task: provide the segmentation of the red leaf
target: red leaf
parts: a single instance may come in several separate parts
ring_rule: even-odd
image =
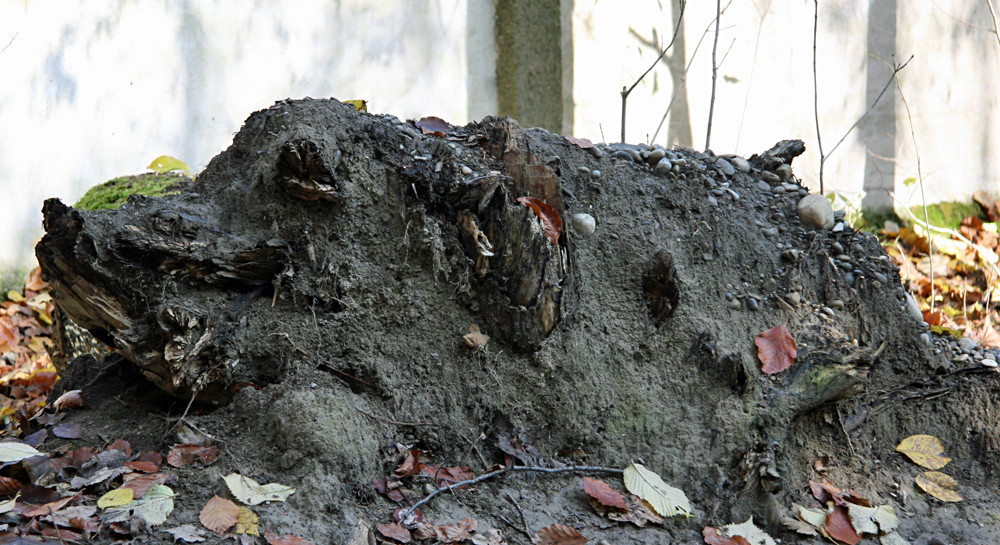
[[[473,474],[469,466],[455,466],[447,468],[442,468],[432,464],[420,464],[421,474],[432,478],[436,480],[439,486],[448,486],[463,481],[469,480],[473,478]],[[463,486],[458,489],[465,489],[469,487]]]
[[[410,531],[397,524],[394,523],[390,524],[378,524],[377,527],[378,531],[384,536],[400,543],[409,543],[411,539]]]
[[[441,137],[445,137],[452,130],[452,126],[441,118],[433,116],[428,116],[416,121],[415,125],[422,130],[423,134],[430,134]]]
[[[756,337],[755,343],[758,349],[758,357],[762,364],[762,372],[769,374],[776,374],[789,368],[794,362],[797,352],[795,341],[785,324],[766,330]]]
[[[403,494],[396,487],[391,487],[389,482],[385,479],[372,480],[373,485],[379,493],[383,494],[391,500],[397,503],[401,502],[404,498]]]
[[[593,143],[589,140],[585,138],[577,138],[570,136],[565,136],[566,140],[582,149],[587,149],[593,147]]]
[[[132,454],[132,449],[128,441],[120,438],[115,438],[112,442],[107,445],[106,450],[117,450],[124,453],[126,457],[130,457]]]
[[[129,480],[129,475],[125,477],[126,481],[121,488],[128,488],[133,490],[135,499],[142,498],[145,492],[152,486],[158,484],[163,484],[167,481],[168,475],[161,473],[155,473],[151,474],[134,476]]]
[[[419,458],[422,453],[423,452],[419,449],[414,448],[409,450],[400,466],[394,470],[394,475],[398,477],[404,477],[419,474],[421,470],[421,465],[419,462]]]
[[[529,207],[543,223],[545,233],[547,237],[553,245],[557,245],[561,232],[562,224],[560,215],[554,208],[540,199],[533,197],[521,197],[516,200],[522,203]]]
[[[604,506],[624,510],[628,509],[621,495],[604,482],[600,480],[587,477],[583,477],[583,487],[585,492],[594,500]]]
[[[265,530],[265,538],[270,545],[313,545],[313,543],[300,537],[289,534],[283,536],[279,536],[270,532],[270,531]]]
[[[827,515],[824,530],[833,538],[848,545],[854,545],[861,541],[861,536],[858,535],[853,526],[848,515],[846,507],[840,506],[835,506],[834,510]]]
[[[534,534],[531,540],[534,545],[582,545],[588,542],[589,540],[572,527],[558,524],[553,524],[543,528]]]
[[[824,504],[832,500],[837,506],[845,506],[848,502],[867,507],[872,507],[872,503],[868,500],[858,495],[852,489],[842,489],[837,487],[825,478],[822,482],[809,481],[810,489],[816,499]]]
[[[703,537],[706,544],[711,545],[751,545],[747,539],[739,535],[731,537],[723,535],[719,529],[711,527],[705,527],[703,530]]]

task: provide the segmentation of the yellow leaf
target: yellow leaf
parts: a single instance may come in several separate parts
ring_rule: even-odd
[[[946,474],[935,471],[929,471],[916,476],[915,479],[916,484],[925,492],[942,501],[949,502],[957,502],[963,499],[957,490],[958,484],[953,478]]]
[[[900,452],[910,458],[916,464],[929,469],[936,470],[941,468],[948,464],[951,459],[943,456],[944,448],[942,443],[938,438],[928,435],[914,435],[905,439],[896,447],[896,451]]]
[[[122,507],[132,502],[134,498],[134,490],[129,488],[121,488],[119,489],[111,490],[98,499],[97,506],[103,510],[111,507]]]
[[[259,536],[258,517],[254,512],[245,507],[240,507],[235,530],[237,534],[247,534],[255,536]]]
[[[357,111],[362,111],[367,112],[367,100],[358,99],[356,100],[346,100],[341,102],[351,105],[355,107]]]
[[[25,301],[25,297],[19,292],[15,290],[10,290],[7,294],[7,299],[13,302],[18,303]]]
[[[266,501],[270,502],[285,501],[289,495],[295,492],[294,488],[277,483],[272,483],[263,485],[259,484],[254,480],[236,473],[232,473],[223,478],[235,498],[241,502],[250,505],[257,505]]]
[[[666,517],[678,515],[692,516],[690,504],[684,492],[679,489],[667,485],[656,473],[649,470],[642,465],[632,462],[624,471],[623,478],[626,488],[632,493],[647,501],[660,516]]]
[[[161,174],[177,170],[181,170],[190,175],[189,167],[183,162],[173,157],[165,155],[162,155],[153,160],[146,168]]]

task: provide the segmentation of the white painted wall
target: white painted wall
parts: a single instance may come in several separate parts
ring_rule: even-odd
[[[152,159],[163,154],[177,156],[197,172],[228,145],[249,114],[287,97],[367,98],[370,111],[390,113],[404,119],[434,114],[461,125],[496,111],[494,56],[491,0],[368,1],[364,0],[243,1],[219,0],[69,2],[61,0],[0,0],[0,190],[5,196],[0,225],[0,269],[27,264],[33,254],[32,245],[40,234],[42,200],[56,196],[71,204],[91,186],[117,176],[142,172]]]

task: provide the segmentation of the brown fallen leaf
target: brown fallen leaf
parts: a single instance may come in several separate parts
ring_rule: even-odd
[[[411,535],[409,530],[395,523],[391,523],[389,524],[378,524],[377,529],[379,533],[388,538],[400,543],[409,543],[411,540]]]
[[[730,537],[723,535],[719,529],[712,527],[705,527],[703,530],[703,539],[707,545],[751,545],[743,536],[736,536]]]
[[[408,451],[404,458],[403,462],[393,472],[395,476],[400,478],[419,474],[421,470],[419,458],[422,453],[420,449],[413,448]]]
[[[446,137],[453,127],[441,118],[433,116],[427,116],[415,122],[416,127],[420,128],[424,135],[431,134],[440,137]]]
[[[274,534],[269,531],[265,530],[265,538],[270,545],[313,545],[312,542],[300,537],[289,534],[281,536]]]
[[[546,236],[553,245],[557,245],[559,240],[562,228],[562,224],[561,217],[556,209],[543,201],[535,197],[519,197],[517,201],[529,207],[542,222],[544,230]]]
[[[590,541],[571,526],[552,524],[541,529],[535,533],[531,540],[534,545],[582,545]]]
[[[473,323],[469,328],[469,332],[463,336],[465,343],[474,350],[483,350],[491,338],[487,335],[481,333],[479,326]]]
[[[662,524],[664,520],[663,517],[659,516],[649,503],[633,494],[628,494],[622,497],[627,505],[627,511],[623,512],[609,510],[606,515],[611,520],[621,522],[629,522],[639,527],[643,527],[648,523],[657,524]]]
[[[570,136],[565,136],[566,140],[582,149],[592,148],[594,145],[589,139],[583,138],[578,138]]]
[[[199,516],[199,520],[205,527],[221,536],[236,524],[239,518],[240,507],[230,500],[214,495],[206,504],[203,508]]]
[[[763,332],[754,340],[758,350],[758,357],[762,364],[762,371],[766,374],[775,374],[786,370],[794,363],[797,352],[795,341],[786,325],[783,324]]]
[[[82,390],[71,390],[64,393],[53,403],[53,407],[58,411],[64,411],[85,406],[85,403],[81,395]]]
[[[826,518],[826,522],[824,529],[827,534],[834,539],[848,545],[855,545],[861,541],[861,537],[854,528],[846,508],[843,506],[835,505]]]
[[[625,502],[620,493],[611,488],[608,484],[600,480],[587,477],[583,477],[583,487],[585,492],[589,495],[591,499],[606,507],[624,510],[628,510]]]

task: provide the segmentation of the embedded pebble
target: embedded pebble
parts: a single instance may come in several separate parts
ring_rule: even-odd
[[[756,299],[752,297],[748,297],[746,301],[747,308],[752,311],[757,311],[759,308],[759,303]]]
[[[833,232],[840,232],[844,231],[845,227],[845,226],[844,222],[839,222],[830,230]]]
[[[616,159],[627,160],[634,160],[631,154],[624,150],[616,150],[611,156]]]
[[[856,280],[855,274],[853,273],[847,273],[844,277],[845,282],[852,287],[854,287]]]
[[[855,243],[851,245],[851,250],[856,253],[864,253],[864,249],[862,245],[858,243]]]
[[[779,233],[779,229],[776,227],[770,227],[772,228],[767,228],[762,230],[763,234],[767,236],[771,236],[771,237],[775,236]]]
[[[773,278],[768,278],[762,285],[762,290],[766,292],[774,292],[777,288],[777,281]]]
[[[821,307],[821,312],[831,317],[836,317],[835,311],[829,307],[823,306],[825,307]]]
[[[952,361],[957,362],[964,362],[966,361],[971,357],[967,354],[962,353],[952,358]]]
[[[914,299],[909,293],[905,293],[905,309],[912,317],[918,321],[923,321],[923,315],[918,305]]]
[[[710,196],[707,198],[707,202],[712,206],[716,206],[718,205],[718,201],[714,196]]]
[[[594,178],[600,178],[602,174],[600,170],[599,170],[596,169],[591,171],[591,176]]]
[[[668,158],[662,157],[664,158],[659,159],[654,168],[654,172],[659,175],[664,175],[668,174],[671,170],[673,166]],[[659,151],[664,151],[662,150],[656,150]]]
[[[572,221],[574,229],[578,232],[585,235],[589,235],[594,233],[596,228],[596,222],[594,217],[589,214],[583,213],[579,213],[572,216]]]
[[[998,362],[995,360],[987,358],[985,358],[980,362],[983,366],[987,367],[996,368],[998,367]]]
[[[729,162],[738,170],[744,173],[749,173],[751,169],[749,162],[745,159],[741,157],[734,157],[729,158]]]
[[[931,344],[931,339],[929,333],[922,333],[918,336],[923,343],[928,345]]]
[[[838,242],[835,241],[831,243],[830,247],[833,253],[838,254],[842,254],[844,253],[844,249],[842,245]]]
[[[593,147],[587,148],[587,150],[593,157],[597,159],[601,159],[603,156],[603,152],[600,148],[596,146],[591,146]]]
[[[665,157],[666,153],[663,149],[659,148],[653,149],[655,150],[650,151],[646,159],[648,164],[653,165],[657,165],[658,162]],[[666,163],[669,165],[669,161]]]
[[[579,173],[586,174],[590,175],[590,169],[585,166],[581,166],[577,169]]]
[[[821,229],[829,229],[834,226],[833,217],[833,209],[828,199],[824,196],[816,194],[812,194],[804,197],[798,202],[798,212],[801,220],[805,223]]]
[[[727,305],[730,309],[735,310],[741,310],[742,306],[741,302],[737,299],[733,299],[727,303]]]
[[[845,305],[843,301],[838,299],[830,301],[829,306],[833,309],[837,310],[841,310],[843,309]]]
[[[797,292],[790,292],[786,295],[786,299],[794,306],[798,306],[801,301],[801,295]]]
[[[781,186],[785,191],[790,192],[794,192],[798,191],[799,187],[798,185],[790,183],[782,183]]]
[[[732,164],[722,158],[718,158],[715,163],[715,167],[726,176],[730,176],[734,175],[736,171]]]
[[[792,170],[790,165],[786,164],[782,164],[775,169],[775,173],[783,180],[786,180],[790,178],[792,174]]]
[[[758,189],[762,191],[769,191],[771,190],[771,186],[767,183],[762,180],[757,183],[757,185]]]
[[[467,176],[471,174],[473,172],[471,168],[467,166],[463,165],[461,169],[462,174]]]
[[[976,347],[976,343],[972,338],[964,337],[958,340],[958,347],[964,352],[969,352]]]
[[[777,184],[781,182],[781,178],[777,175],[771,172],[767,171],[763,171],[761,174],[762,179],[772,184]]]
[[[774,186],[771,190],[776,194],[783,194],[787,191],[782,186],[778,185],[779,186]]]

